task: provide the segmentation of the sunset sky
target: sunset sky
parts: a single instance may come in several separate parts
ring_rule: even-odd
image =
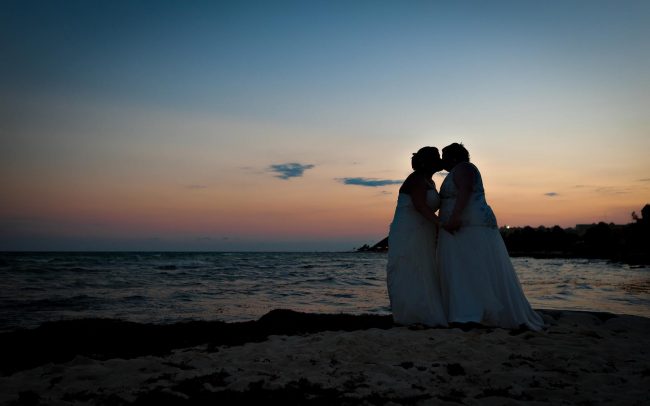
[[[602,221],[626,224],[650,199],[650,1],[274,1],[6,1],[0,4],[0,250],[348,250],[385,237],[392,218],[400,182],[410,173],[410,154],[423,146],[463,142],[483,174],[487,195],[501,225],[564,226]]]

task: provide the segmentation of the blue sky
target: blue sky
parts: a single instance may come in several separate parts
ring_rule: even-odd
[[[650,112],[650,1],[470,1],[448,2],[426,1],[167,2],[155,1],[5,1],[0,8],[0,89],[0,131],[2,141],[0,186],[9,198],[0,205],[0,248],[30,248],[29,241],[66,242],[68,248],[109,240],[124,248],[153,247],[193,246],[191,241],[241,240],[241,245],[208,245],[216,249],[273,247],[348,247],[383,237],[394,208],[396,182],[408,174],[410,153],[422,146],[464,141],[487,179],[493,205],[501,223],[563,225],[602,220],[623,222],[650,199],[647,182]],[[249,200],[253,189],[272,206],[277,223],[265,223]],[[309,210],[328,210],[327,227],[308,217]],[[272,168],[292,168],[306,168],[297,176],[278,177]],[[91,227],[96,222],[111,224],[110,230]],[[248,224],[238,231],[231,219]],[[175,225],[161,226],[171,215]],[[28,226],[16,219],[36,219]],[[211,221],[201,223],[188,213]],[[284,224],[303,224],[289,230]]]

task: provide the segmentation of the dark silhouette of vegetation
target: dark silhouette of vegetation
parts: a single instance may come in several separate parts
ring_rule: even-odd
[[[578,225],[574,228],[563,228],[556,226],[549,228],[541,226],[537,228],[528,227],[518,228],[501,228],[501,234],[511,256],[556,257],[572,257],[599,258],[631,263],[650,264],[650,204],[643,208],[641,218],[633,211],[632,216],[633,222],[625,225],[608,224],[603,222],[589,225]]]
[[[551,227],[542,226],[535,228],[529,226],[512,228],[502,227],[500,231],[509,252],[511,256],[550,257],[581,258],[598,258],[637,264],[650,264],[650,203],[641,210],[640,217],[635,211],[631,215],[633,222],[625,225],[617,225],[612,223],[582,224],[573,228]],[[385,239],[372,246],[365,245],[357,251],[368,252],[385,252],[388,248],[388,241]]]

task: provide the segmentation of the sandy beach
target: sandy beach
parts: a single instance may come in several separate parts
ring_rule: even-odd
[[[50,323],[39,328],[0,335],[3,363],[0,381],[0,403],[7,404],[220,404],[275,401],[284,404],[481,404],[616,404],[643,405],[650,399],[650,318],[602,313],[541,310],[548,327],[544,332],[466,326],[444,329],[393,326],[390,316],[320,315],[277,310],[252,323],[195,322],[161,326],[101,320]]]

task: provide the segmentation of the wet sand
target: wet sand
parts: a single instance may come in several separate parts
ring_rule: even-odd
[[[544,332],[468,326],[444,329],[394,326],[390,316],[323,315],[274,310],[257,321],[242,323],[200,322],[153,325],[101,319],[48,323],[36,329],[0,334],[0,403],[5,404],[229,404],[241,402],[296,404],[465,404],[469,405],[536,404],[645,404],[650,398],[650,318],[603,313],[541,310],[548,327]]]

